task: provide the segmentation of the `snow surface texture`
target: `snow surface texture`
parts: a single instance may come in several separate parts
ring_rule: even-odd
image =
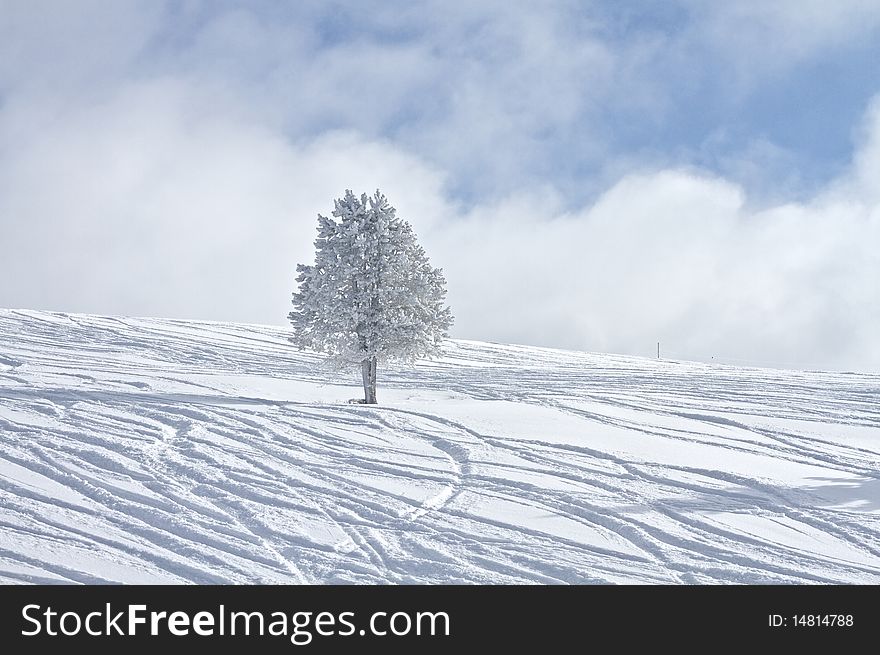
[[[320,367],[320,358],[292,349],[281,327],[0,310],[0,582],[399,583],[667,583],[880,582],[880,376],[750,369],[450,340],[443,359],[399,371],[379,370],[379,407],[347,404],[361,393],[355,370],[348,385]]]

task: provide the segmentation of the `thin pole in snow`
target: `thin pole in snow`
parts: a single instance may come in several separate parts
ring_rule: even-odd
[[[660,359],[660,343],[658,340],[657,345],[657,358]]]

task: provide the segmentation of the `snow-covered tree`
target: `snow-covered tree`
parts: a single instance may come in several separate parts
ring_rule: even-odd
[[[315,265],[297,265],[299,289],[293,295],[294,310],[288,315],[294,331],[291,341],[299,346],[328,354],[331,363],[341,366],[360,365],[366,403],[376,403],[376,362],[400,361],[409,362],[435,355],[453,320],[450,309],[445,304],[445,280],[440,269],[431,266],[409,223],[400,218],[379,190],[369,199],[364,193],[358,198],[348,189],[343,198],[336,200],[331,219],[319,214]]]

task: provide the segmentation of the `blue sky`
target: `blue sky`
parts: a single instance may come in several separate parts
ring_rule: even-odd
[[[304,65],[362,52],[368,56],[339,67],[333,90],[344,95],[345,73],[364,79],[354,87],[370,98],[363,114],[319,104],[304,110],[286,93],[279,109],[287,115],[286,132],[296,138],[331,129],[353,129],[392,140],[448,169],[450,193],[472,202],[537,179],[564,188],[572,202],[584,201],[584,187],[594,187],[612,160],[646,159],[656,164],[692,164],[735,178],[746,174],[730,160],[756,157],[755,143],[771,167],[772,180],[742,179],[746,183],[803,195],[839,174],[853,153],[853,130],[880,83],[880,32],[869,3],[854,3],[816,12],[816,24],[828,19],[823,11],[845,18],[805,29],[796,21],[805,4],[781,2],[778,14],[761,11],[762,3],[742,2],[736,16],[712,14],[711,3],[668,2],[540,3],[514,20],[508,3],[429,3],[413,8],[412,3],[279,3],[171,5],[137,57],[143,74],[191,72],[195,66],[241,87],[253,86],[276,97]],[[509,122],[510,132],[493,135],[529,148],[518,159],[501,146],[463,154],[442,148],[461,111],[461,120],[479,120],[489,109]],[[260,31],[290,44],[259,49]],[[547,108],[556,94],[565,98],[563,111]],[[405,71],[400,82],[391,79],[401,61]],[[488,174],[474,177],[470,166]],[[467,106],[467,94],[474,94],[473,106]],[[225,22],[225,38],[216,35]]]
[[[108,2],[85,0],[75,3],[3,0],[0,4],[0,232],[6,253],[0,264],[0,305],[73,311],[157,315],[281,323],[286,315],[296,262],[310,260],[316,212],[327,212],[344,189],[382,189],[415,228],[435,263],[448,273],[456,336],[648,355],[658,339],[683,356],[770,364],[880,369],[880,355],[872,337],[880,320],[880,265],[869,244],[878,244],[878,97],[880,86],[880,4],[870,0],[602,2]]]

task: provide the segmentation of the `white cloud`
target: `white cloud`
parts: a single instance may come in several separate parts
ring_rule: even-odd
[[[785,204],[758,211],[748,208],[744,190],[729,182],[694,171],[664,170],[625,177],[602,195],[596,203],[570,214],[555,207],[552,198],[522,197],[477,210],[436,238],[435,252],[447,262],[451,301],[457,306],[459,333],[515,342],[552,344],[602,351],[650,354],[660,339],[665,352],[683,357],[774,366],[880,369],[880,352],[875,335],[880,322],[880,260],[875,249],[880,240],[880,213],[875,195],[819,194],[810,202]],[[845,178],[863,179],[879,131],[876,127]]]
[[[875,38],[880,28],[880,4],[872,0],[773,0],[739,0],[735,2],[708,2],[704,0],[684,0],[683,5],[689,8],[692,18],[687,38],[719,53],[733,64],[741,83],[774,74],[821,52],[836,48],[846,47]]]
[[[0,159],[0,213],[2,217],[4,258],[0,294],[5,305],[51,307],[68,310],[185,316],[278,322],[286,312],[296,263],[310,257],[316,212],[332,209],[331,200],[349,186],[356,189],[396,188],[395,197],[427,220],[435,206],[425,206],[423,196],[438,197],[442,175],[387,144],[366,141],[350,133],[333,133],[294,145],[278,133],[223,117],[192,116],[190,90],[172,80],[130,85],[109,101],[68,113],[64,121],[32,135],[25,148]]]
[[[674,38],[642,41],[616,49],[560,12],[506,12],[507,3],[405,12],[380,11],[370,19],[385,32],[424,30],[424,39],[347,38],[325,48],[307,21],[282,24],[240,12],[215,16],[173,48],[157,40],[156,4],[115,4],[98,22],[55,12],[50,25],[36,24],[23,3],[0,19],[0,282],[0,305],[111,313],[163,315],[283,323],[297,263],[311,260],[316,213],[326,213],[345,188],[368,192],[379,186],[413,225],[431,257],[447,274],[458,336],[650,355],[658,338],[668,353],[767,364],[880,369],[875,333],[880,322],[880,261],[880,99],[868,111],[851,168],[811,198],[757,209],[751,189],[708,172],[609,156],[613,179],[595,201],[576,208],[545,169],[549,160],[536,157],[557,129],[578,137],[578,147],[600,159],[608,145],[591,117],[610,97],[646,111],[669,111],[661,83],[644,72],[666,70],[685,47],[654,68],[650,57]],[[757,138],[729,168],[735,179],[760,179],[756,160],[785,168],[789,155]],[[464,206],[449,193],[450,178],[463,176],[484,192]],[[741,19],[800,34],[796,19],[764,14]],[[827,43],[833,36],[807,36],[791,57]]]
[[[75,92],[79,94],[102,83],[124,76],[143,48],[161,27],[164,10],[163,2],[110,2],[99,0],[79,0],[75,3],[57,2],[50,0],[4,0],[0,17],[0,87],[17,89],[33,87],[49,88],[55,93]]]
[[[869,202],[880,203],[880,94],[870,104],[862,124],[857,131],[856,138],[862,144],[856,154],[853,168],[849,175],[841,182],[841,191],[857,198],[862,198]]]

